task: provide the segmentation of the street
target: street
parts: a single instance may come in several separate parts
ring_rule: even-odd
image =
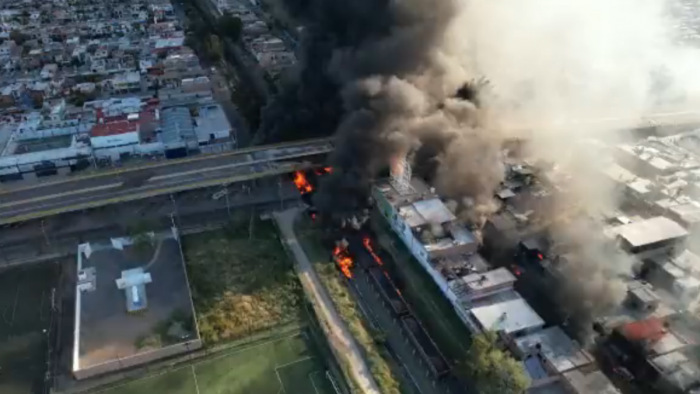
[[[228,222],[231,217],[248,211],[253,212],[273,210],[295,205],[299,203],[298,193],[285,176],[279,180],[272,178],[251,183],[234,184],[226,188],[220,186],[177,194],[172,196],[162,196],[123,204],[119,204],[78,212],[68,213],[42,219],[24,222],[5,228],[0,228],[0,266],[10,264],[20,264],[24,262],[49,260],[54,256],[73,255],[77,244],[93,240],[102,240],[117,235],[125,235],[128,228],[136,223],[146,223],[150,226],[159,227],[168,227],[174,218],[183,230],[207,227],[218,227]],[[217,195],[222,196],[222,191],[227,191],[227,195],[214,199]]]
[[[201,155],[178,160],[153,163],[139,167],[103,171],[83,176],[57,176],[46,182],[19,181],[15,183],[3,184],[0,190],[0,224],[32,219],[78,210],[205,187],[287,173],[310,167],[314,157],[322,156],[332,150],[332,146],[326,139],[288,144],[275,147],[260,147],[211,155]]]

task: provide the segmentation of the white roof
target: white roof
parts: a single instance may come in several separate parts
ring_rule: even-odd
[[[497,269],[482,273],[476,273],[464,276],[458,280],[468,287],[472,291],[480,291],[506,284],[515,282],[516,278],[512,275],[508,269],[502,267]]]
[[[652,218],[635,222],[627,225],[619,226],[613,229],[615,233],[627,241],[633,247],[646,245],[670,239],[687,237],[688,233],[681,225],[672,220],[662,216]]]
[[[117,288],[122,289],[137,286],[153,282],[150,273],[146,273],[143,268],[135,268],[122,271],[121,278],[116,279]]]
[[[160,38],[156,40],[155,44],[155,48],[158,49],[165,48],[182,46],[184,43],[184,37],[174,37],[170,38]]]
[[[685,355],[680,352],[674,352],[654,358],[651,362],[667,380],[675,385],[679,388],[684,390],[700,382],[700,370],[697,365],[688,359]]]
[[[470,312],[485,330],[503,331],[508,334],[515,333],[531,328],[540,327],[544,325],[544,321],[530,306],[523,298],[503,302],[497,304],[474,308]]]
[[[415,210],[424,218],[427,223],[436,224],[440,224],[452,221],[456,219],[454,215],[439,198],[435,198],[431,199],[414,202],[413,204]]]
[[[537,332],[533,334],[522,337],[515,340],[516,344],[521,351],[526,354],[533,354],[537,353],[536,345],[540,345],[539,353],[560,373],[587,365],[593,362],[592,357],[587,353],[577,344],[566,335],[560,327],[554,326]]]
[[[621,392],[615,388],[607,377],[599,370],[595,370],[589,373],[586,373],[581,370],[575,369],[564,374],[564,377],[574,389],[576,393],[585,394],[593,393],[600,394],[618,394]]]

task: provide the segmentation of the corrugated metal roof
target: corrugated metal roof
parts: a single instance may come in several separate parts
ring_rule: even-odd
[[[660,318],[655,317],[625,324],[619,327],[619,332],[627,339],[632,342],[647,341],[655,342],[662,338],[666,334],[665,321]]]
[[[185,107],[173,107],[162,110],[161,123],[162,131],[160,134],[160,138],[163,143],[169,143],[178,142],[187,139],[197,139],[191,115],[189,109]]]
[[[99,124],[95,124],[92,129],[90,134],[94,137],[99,137],[115,135],[139,131],[139,126],[138,122],[131,122],[127,120],[121,120],[121,121]]]

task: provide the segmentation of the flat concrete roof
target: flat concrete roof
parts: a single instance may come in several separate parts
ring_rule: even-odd
[[[593,358],[571,339],[566,335],[560,327],[554,326],[514,340],[520,351],[526,354],[541,354],[548,362],[552,366],[560,373],[564,372],[593,363]],[[537,349],[538,344],[540,348]]]
[[[651,360],[651,364],[661,373],[666,380],[682,390],[685,390],[699,383],[700,383],[700,369],[696,363],[691,361],[683,353],[676,351],[655,358]]]
[[[497,269],[481,273],[476,273],[464,276],[456,281],[462,282],[470,291],[481,291],[485,290],[506,284],[513,284],[516,280],[515,276],[507,269],[502,267]]]
[[[92,290],[76,291],[76,319],[73,370],[76,371],[92,367],[118,358],[123,359],[152,349],[144,348],[138,349],[137,342],[141,339],[155,334],[157,325],[172,319],[175,314],[193,319],[194,313],[191,302],[190,293],[178,240],[169,232],[155,235],[155,246],[146,252],[139,251],[129,244],[124,244],[123,250],[118,249],[119,242],[89,243],[89,252],[85,254],[86,244],[79,246],[78,273],[87,269],[94,274]],[[150,274],[152,282],[145,285],[148,296],[148,308],[132,313],[127,312],[125,291],[118,288],[116,280],[120,278],[124,270],[143,268],[144,272]],[[189,337],[160,344],[164,346],[197,338],[197,332],[192,332]]]
[[[484,330],[504,331],[506,334],[516,333],[527,329],[540,327],[544,325],[544,321],[530,306],[522,297],[517,299],[471,309],[471,313]]]
[[[579,369],[577,369],[564,373],[564,379],[575,389],[577,393],[584,394],[592,393],[601,394],[620,394],[620,391],[615,388],[608,378],[599,370],[586,371]]]
[[[616,234],[621,237],[633,247],[637,247],[667,240],[686,237],[689,232],[679,224],[672,220],[662,216],[652,218],[617,227],[611,230]]]

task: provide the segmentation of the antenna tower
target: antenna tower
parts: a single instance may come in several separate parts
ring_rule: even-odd
[[[410,165],[405,157],[401,157],[391,168],[391,184],[399,193],[403,194],[408,193],[411,189],[410,183],[412,176],[412,170]]]

